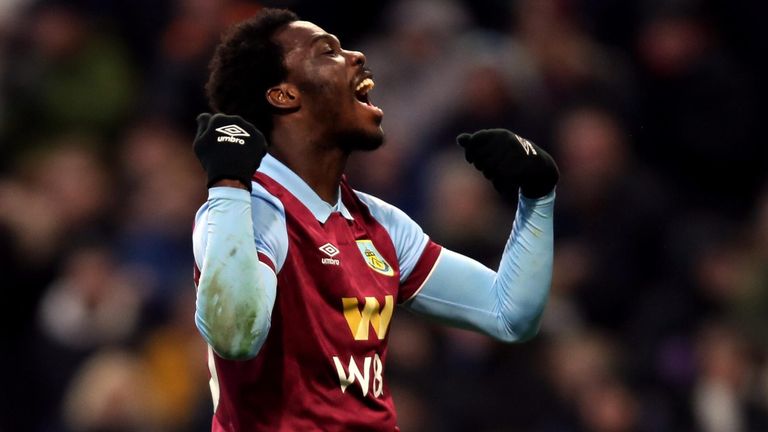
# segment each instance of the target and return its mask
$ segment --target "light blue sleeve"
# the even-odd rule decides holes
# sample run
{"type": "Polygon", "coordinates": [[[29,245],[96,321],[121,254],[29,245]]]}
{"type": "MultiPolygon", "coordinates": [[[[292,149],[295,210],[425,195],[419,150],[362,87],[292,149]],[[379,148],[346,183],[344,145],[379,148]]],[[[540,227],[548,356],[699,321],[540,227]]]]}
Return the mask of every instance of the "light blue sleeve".
{"type": "MultiPolygon", "coordinates": [[[[260,184],[253,182],[251,196],[251,211],[255,245],[258,252],[265,255],[274,265],[276,274],[280,272],[287,256],[288,246],[288,239],[284,206],[278,199],[266,191],[260,184]]],[[[200,226],[207,226],[209,202],[205,202],[195,215],[195,229],[193,233],[193,250],[196,263],[198,268],[202,268],[202,259],[207,243],[208,229],[196,229],[200,226]]]]}
{"type": "Polygon", "coordinates": [[[403,306],[415,312],[453,326],[479,331],[504,342],[520,342],[531,338],[537,333],[541,316],[547,300],[551,283],[553,259],[553,217],[555,194],[554,190],[550,195],[539,199],[526,199],[521,194],[512,231],[505,247],[498,272],[493,271],[476,261],[447,249],[443,249],[432,272],[416,295],[403,306]]]}
{"type": "Polygon", "coordinates": [[[270,259],[275,267],[275,273],[279,273],[286,259],[288,251],[288,238],[285,213],[285,209],[279,199],[270,194],[259,184],[253,181],[251,203],[254,238],[258,252],[262,253],[270,259]]]}
{"type": "Polygon", "coordinates": [[[195,323],[203,337],[219,356],[231,359],[245,359],[254,357],[264,343],[270,327],[272,309],[275,301],[277,281],[275,272],[266,264],[259,261],[258,252],[264,253],[275,265],[278,272],[287,255],[287,237],[284,215],[279,208],[259,197],[249,195],[247,191],[235,188],[217,187],[209,189],[209,200],[197,213],[193,241],[193,250],[200,273],[197,292],[195,323]],[[260,230],[258,235],[254,235],[254,224],[260,230]]]}
{"type": "Polygon", "coordinates": [[[430,238],[423,231],[420,226],[401,210],[394,206],[380,199],[355,190],[356,195],[368,208],[372,215],[386,230],[394,245],[400,270],[400,283],[404,282],[408,278],[418,262],[430,238]]]}

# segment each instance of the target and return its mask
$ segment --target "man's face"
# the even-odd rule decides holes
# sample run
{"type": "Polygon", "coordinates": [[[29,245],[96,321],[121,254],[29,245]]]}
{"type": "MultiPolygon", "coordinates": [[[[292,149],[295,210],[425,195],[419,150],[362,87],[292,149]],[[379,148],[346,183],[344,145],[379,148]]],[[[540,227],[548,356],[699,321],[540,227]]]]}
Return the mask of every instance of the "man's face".
{"type": "Polygon", "coordinates": [[[347,150],[372,150],[379,147],[383,141],[383,132],[380,126],[384,112],[369,101],[368,92],[373,86],[372,75],[364,66],[365,58],[362,53],[341,49],[338,39],[312,23],[304,21],[296,21],[287,25],[275,35],[276,42],[283,47],[288,74],[286,81],[297,86],[301,97],[301,110],[305,110],[318,124],[318,138],[322,141],[331,142],[347,150]]]}

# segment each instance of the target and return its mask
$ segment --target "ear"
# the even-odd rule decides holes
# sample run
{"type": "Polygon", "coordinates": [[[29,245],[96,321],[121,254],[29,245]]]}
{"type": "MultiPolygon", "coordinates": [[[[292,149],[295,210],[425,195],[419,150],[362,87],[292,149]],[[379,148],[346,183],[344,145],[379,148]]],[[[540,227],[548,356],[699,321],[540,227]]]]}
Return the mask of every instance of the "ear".
{"type": "Polygon", "coordinates": [[[266,97],[269,103],[275,107],[280,109],[291,110],[299,108],[301,104],[301,98],[297,87],[291,84],[286,83],[282,83],[277,86],[268,89],[266,93],[266,97]]]}

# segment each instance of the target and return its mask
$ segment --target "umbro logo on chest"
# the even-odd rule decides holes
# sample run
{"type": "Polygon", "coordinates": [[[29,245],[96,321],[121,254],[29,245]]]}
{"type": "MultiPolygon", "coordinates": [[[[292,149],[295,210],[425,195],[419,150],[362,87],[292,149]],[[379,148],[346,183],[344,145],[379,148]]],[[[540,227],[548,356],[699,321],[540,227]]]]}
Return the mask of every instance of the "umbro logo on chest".
{"type": "MultiPolygon", "coordinates": [[[[376,248],[371,240],[363,239],[365,240],[356,240],[356,244],[365,262],[371,270],[383,275],[393,277],[395,273],[393,268],[376,248]]],[[[340,252],[336,246],[329,242],[317,248],[326,256],[321,257],[322,264],[340,266],[340,260],[335,258],[340,252]]]]}
{"type": "Polygon", "coordinates": [[[321,260],[322,264],[340,266],[340,259],[333,258],[340,253],[337,247],[329,242],[319,247],[320,251],[327,255],[326,257],[322,257],[321,260]]]}

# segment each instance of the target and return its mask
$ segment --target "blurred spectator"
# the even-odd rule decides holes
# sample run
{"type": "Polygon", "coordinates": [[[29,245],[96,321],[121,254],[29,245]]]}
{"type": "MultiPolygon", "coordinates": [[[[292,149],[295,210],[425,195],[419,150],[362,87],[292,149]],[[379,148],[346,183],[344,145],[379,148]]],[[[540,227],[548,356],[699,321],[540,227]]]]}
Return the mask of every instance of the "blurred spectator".
{"type": "Polygon", "coordinates": [[[765,264],[768,260],[768,190],[762,193],[758,198],[753,220],[746,232],[748,236],[744,246],[743,265],[742,269],[746,272],[739,279],[743,285],[738,291],[739,295],[733,305],[737,321],[751,342],[764,349],[768,346],[768,283],[768,268],[765,264]]]}
{"type": "Polygon", "coordinates": [[[29,2],[29,0],[8,0],[0,4],[0,29],[7,29],[12,26],[15,18],[24,4],[29,2]]]}
{"type": "Polygon", "coordinates": [[[400,0],[391,7],[387,14],[386,31],[360,46],[367,59],[366,63],[374,72],[378,88],[387,90],[372,92],[373,102],[386,112],[385,132],[396,141],[407,143],[407,149],[417,149],[430,126],[443,119],[450,108],[459,102],[459,95],[456,91],[470,54],[458,44],[466,29],[470,18],[462,4],[456,1],[426,1],[400,0]]]}
{"type": "Polygon", "coordinates": [[[664,212],[667,200],[654,178],[633,160],[626,133],[613,115],[602,108],[591,106],[581,106],[566,112],[556,126],[554,151],[558,156],[562,180],[558,189],[558,205],[556,209],[556,224],[558,239],[558,250],[570,251],[574,260],[568,261],[558,258],[555,274],[567,277],[556,280],[571,286],[558,285],[558,292],[567,292],[572,295],[589,322],[610,328],[620,328],[630,316],[635,303],[662,272],[663,256],[660,252],[665,228],[664,212]]]}
{"type": "MultiPolygon", "coordinates": [[[[15,18],[21,9],[28,0],[6,0],[0,4],[0,84],[6,80],[4,76],[8,69],[7,63],[7,41],[12,34],[17,30],[15,28],[16,22],[15,18]]],[[[5,136],[5,130],[8,126],[7,123],[8,109],[5,104],[5,99],[0,92],[0,137],[5,136]]],[[[0,157],[3,153],[3,147],[0,143],[0,157]]]]}
{"type": "Polygon", "coordinates": [[[55,343],[73,349],[83,349],[127,340],[136,329],[141,301],[140,293],[125,275],[120,274],[108,252],[98,247],[79,249],[72,252],[63,270],[62,278],[56,281],[48,290],[42,300],[39,318],[42,332],[55,343]]]}
{"type": "Polygon", "coordinates": [[[190,318],[190,311],[194,309],[195,291],[190,289],[178,295],[175,299],[170,316],[166,323],[151,329],[142,344],[139,353],[145,368],[145,379],[149,388],[146,395],[148,406],[144,412],[145,417],[152,423],[154,430],[174,431],[195,430],[204,430],[210,427],[210,414],[213,406],[210,396],[208,383],[209,379],[207,346],[200,338],[194,323],[190,318]]]}
{"type": "Polygon", "coordinates": [[[768,429],[768,415],[763,404],[758,405],[754,386],[755,382],[751,377],[756,373],[755,365],[750,355],[749,345],[738,331],[726,325],[719,323],[701,329],[698,339],[698,363],[701,371],[693,392],[693,404],[697,422],[701,431],[710,432],[727,430],[735,432],[760,431],[768,429]]]}
{"type": "Polygon", "coordinates": [[[623,384],[616,382],[598,382],[588,389],[579,404],[580,413],[587,430],[597,432],[630,432],[642,430],[652,430],[654,429],[639,426],[641,416],[638,401],[635,395],[623,384]]]}
{"type": "Polygon", "coordinates": [[[148,430],[150,425],[145,414],[150,407],[146,395],[149,394],[144,367],[138,358],[132,352],[119,350],[104,350],[87,361],[73,379],[71,388],[63,404],[63,418],[67,429],[76,432],[117,431],[133,431],[148,430]]]}
{"type": "Polygon", "coordinates": [[[38,367],[33,376],[27,378],[33,383],[46,389],[37,402],[39,411],[52,416],[36,418],[41,427],[51,427],[53,415],[57,414],[65,389],[82,362],[92,353],[105,344],[125,343],[135,336],[140,315],[141,300],[140,293],[127,274],[121,272],[107,249],[97,242],[88,243],[74,249],[64,262],[60,277],[48,287],[41,300],[36,316],[38,323],[34,336],[34,352],[45,354],[39,358],[34,358],[33,364],[38,367]],[[56,367],[50,367],[50,358],[56,358],[56,367]]]}
{"type": "Polygon", "coordinates": [[[162,37],[162,42],[159,47],[159,56],[150,76],[145,97],[150,109],[150,114],[172,121],[183,127],[193,127],[195,118],[198,113],[209,110],[205,97],[204,87],[207,80],[208,70],[207,65],[220,38],[220,34],[230,26],[256,13],[261,7],[248,1],[230,0],[175,0],[175,14],[162,37]]]}
{"type": "Polygon", "coordinates": [[[424,201],[428,212],[424,218],[423,228],[436,241],[453,250],[473,257],[489,266],[497,265],[513,221],[502,212],[491,185],[471,166],[464,161],[460,151],[457,146],[451,150],[434,156],[429,165],[423,168],[427,173],[425,177],[429,182],[426,187],[424,201]],[[502,237],[498,233],[506,233],[502,237]]]}
{"type": "MultiPolygon", "coordinates": [[[[420,197],[429,186],[431,171],[423,168],[438,155],[457,151],[456,138],[460,133],[490,128],[507,128],[527,137],[540,136],[542,131],[538,129],[534,111],[525,105],[525,101],[519,100],[520,95],[514,93],[504,74],[502,67],[493,58],[493,51],[480,54],[475,52],[476,60],[465,67],[463,73],[458,76],[461,80],[458,84],[457,94],[462,102],[458,104],[454,104],[433,130],[425,131],[423,140],[413,153],[412,162],[407,172],[412,180],[411,193],[416,195],[411,197],[409,210],[418,215],[422,214],[430,204],[420,197]],[[480,56],[490,56],[481,59],[480,56]]],[[[487,50],[482,39],[474,42],[480,51],[487,50]]]]}
{"type": "Polygon", "coordinates": [[[194,299],[193,291],[179,297],[173,317],[168,324],[157,328],[151,332],[138,350],[106,348],[97,351],[81,364],[67,388],[63,405],[63,417],[70,431],[134,431],[155,430],[162,431],[203,430],[210,427],[210,419],[200,415],[200,411],[208,414],[211,404],[210,399],[205,396],[207,375],[205,345],[199,338],[195,326],[186,318],[194,299]]]}
{"type": "Polygon", "coordinates": [[[72,138],[49,144],[50,151],[32,154],[18,167],[15,176],[0,179],[0,249],[3,255],[0,265],[9,283],[15,288],[8,293],[7,301],[15,306],[3,314],[2,320],[7,320],[10,338],[22,336],[18,341],[24,344],[23,336],[33,325],[37,301],[45,289],[52,281],[64,256],[75,243],[84,239],[103,236],[107,230],[110,201],[108,194],[109,179],[102,161],[87,145],[88,140],[72,138]]]}
{"type": "Polygon", "coordinates": [[[638,48],[645,78],[641,87],[643,114],[643,146],[637,147],[640,154],[667,178],[666,185],[678,195],[685,205],[733,215],[747,211],[764,175],[765,149],[754,136],[757,118],[754,99],[750,88],[753,77],[731,58],[720,46],[717,31],[709,25],[703,7],[695,2],[676,2],[668,5],[652,9],[638,36],[638,48]]]}
{"type": "MultiPolygon", "coordinates": [[[[540,126],[533,130],[541,134],[541,128],[549,128],[562,106],[585,101],[597,101],[625,115],[633,111],[633,79],[623,57],[596,42],[585,31],[575,2],[564,0],[522,0],[516,3],[513,32],[505,43],[504,48],[500,53],[501,61],[518,102],[540,126]]],[[[545,136],[530,135],[531,139],[541,142],[545,136]]]]}
{"type": "Polygon", "coordinates": [[[434,415],[437,403],[430,396],[434,388],[431,384],[438,374],[430,371],[439,353],[436,339],[433,331],[428,324],[408,314],[403,314],[393,321],[390,328],[390,344],[388,350],[388,371],[389,387],[392,392],[398,411],[398,422],[401,430],[419,430],[423,431],[436,430],[440,422],[434,415]]]}
{"type": "Polygon", "coordinates": [[[73,132],[95,134],[114,133],[131,111],[135,93],[134,70],[118,41],[96,29],[82,10],[68,3],[53,1],[38,4],[16,28],[20,32],[18,45],[11,47],[10,55],[14,55],[14,67],[9,69],[4,92],[14,109],[9,113],[8,130],[4,138],[7,145],[12,146],[12,154],[28,149],[35,144],[35,138],[54,137],[59,134],[73,132]]]}
{"type": "Polygon", "coordinates": [[[549,301],[542,319],[541,329],[543,333],[558,336],[563,336],[584,331],[586,324],[584,314],[576,300],[576,290],[584,284],[591,271],[591,265],[588,261],[588,255],[582,249],[582,245],[578,242],[562,242],[556,246],[553,267],[553,276],[549,301]]]}
{"type": "Polygon", "coordinates": [[[385,146],[383,151],[367,152],[351,155],[347,171],[348,176],[355,188],[380,198],[404,210],[418,206],[417,202],[420,198],[418,188],[410,187],[407,193],[402,192],[406,187],[410,178],[407,171],[408,158],[402,156],[413,151],[408,144],[387,135],[385,139],[385,146]]]}
{"type": "Polygon", "coordinates": [[[3,183],[0,199],[0,221],[11,228],[14,233],[17,246],[28,259],[45,262],[64,247],[64,242],[85,234],[95,234],[103,230],[111,203],[109,192],[110,181],[103,162],[93,149],[99,145],[87,138],[71,137],[44,145],[48,149],[29,152],[19,164],[18,179],[9,179],[3,183]]]}
{"type": "Polygon", "coordinates": [[[137,124],[127,135],[120,158],[127,189],[123,197],[120,218],[120,231],[117,237],[121,262],[142,278],[148,297],[150,311],[149,320],[163,320],[170,307],[181,293],[193,289],[189,279],[192,269],[191,232],[194,213],[205,198],[205,191],[200,182],[201,169],[189,148],[188,137],[167,124],[160,122],[137,124]]]}

